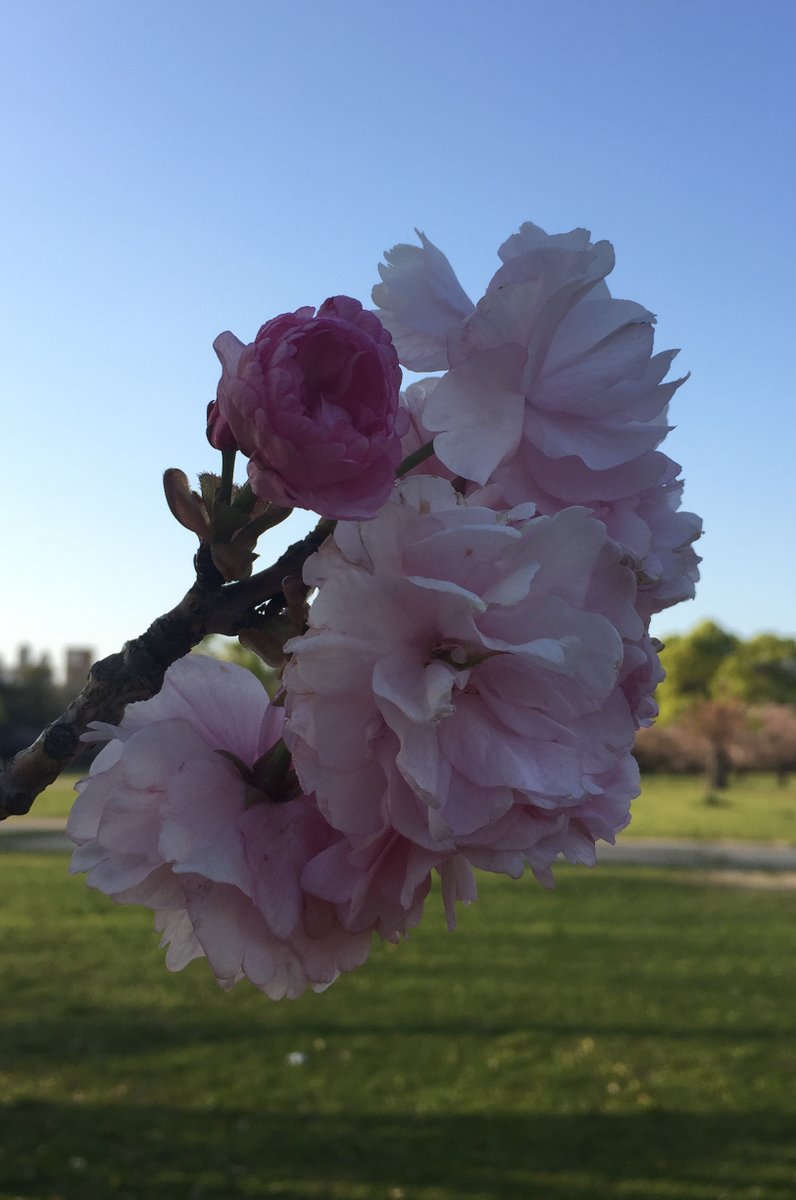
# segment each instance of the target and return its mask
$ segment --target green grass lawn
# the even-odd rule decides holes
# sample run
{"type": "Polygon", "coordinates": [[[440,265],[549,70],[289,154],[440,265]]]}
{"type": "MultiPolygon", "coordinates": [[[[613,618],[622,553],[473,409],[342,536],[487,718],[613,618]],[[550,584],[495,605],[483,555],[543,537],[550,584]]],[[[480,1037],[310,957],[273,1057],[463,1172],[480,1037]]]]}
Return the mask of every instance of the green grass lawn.
{"type": "Polygon", "coordinates": [[[200,961],[175,977],[165,971],[149,913],[117,907],[66,874],[65,856],[17,854],[0,859],[0,934],[3,950],[0,1062],[0,1200],[231,1200],[274,1197],[326,1200],[791,1200],[796,1191],[794,893],[707,888],[670,871],[562,869],[558,890],[548,894],[529,881],[483,878],[481,902],[463,914],[458,933],[445,933],[436,896],[422,928],[404,946],[378,946],[370,963],[323,994],[275,1005],[246,985],[221,994],[200,961]]]}
{"type": "MultiPolygon", "coordinates": [[[[778,787],[773,775],[760,775],[738,777],[725,792],[719,794],[718,803],[705,803],[703,782],[700,778],[687,776],[649,776],[645,778],[641,797],[635,801],[629,835],[641,837],[679,837],[703,839],[728,838],[751,840],[796,842],[796,780],[788,787],[778,787]]],[[[79,776],[73,774],[63,776],[37,800],[31,816],[66,816],[74,799],[74,782],[79,776]]]]}
{"type": "Polygon", "coordinates": [[[700,839],[729,839],[796,842],[796,779],[788,786],[779,786],[773,775],[752,774],[734,778],[729,788],[706,800],[703,779],[695,776],[646,776],[643,780],[641,796],[633,803],[633,819],[626,834],[641,837],[678,837],[700,839]]]}
{"type": "Polygon", "coordinates": [[[86,776],[86,771],[78,773],[72,772],[65,772],[44,792],[38,796],[30,813],[31,817],[67,817],[76,796],[74,786],[77,780],[86,776]]]}

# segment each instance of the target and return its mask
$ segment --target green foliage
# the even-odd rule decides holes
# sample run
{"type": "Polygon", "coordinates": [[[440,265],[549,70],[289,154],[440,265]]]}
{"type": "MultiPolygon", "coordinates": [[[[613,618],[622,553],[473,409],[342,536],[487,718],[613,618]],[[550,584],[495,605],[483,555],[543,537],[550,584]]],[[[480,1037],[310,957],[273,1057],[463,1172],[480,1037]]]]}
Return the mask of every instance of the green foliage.
{"type": "Polygon", "coordinates": [[[660,719],[662,723],[677,719],[685,709],[697,702],[711,697],[713,680],[722,664],[735,650],[740,640],[713,621],[703,621],[688,634],[671,636],[665,640],[661,660],[668,676],[657,692],[661,711],[660,719]]]}
{"type": "Polygon", "coordinates": [[[740,643],[720,664],[713,677],[711,688],[716,697],[732,696],[748,704],[778,703],[796,706],[796,639],[766,633],[740,643]]]}
{"type": "Polygon", "coordinates": [[[167,974],[147,913],[114,906],[67,875],[62,857],[15,856],[6,859],[0,927],[4,956],[0,1059],[3,1065],[3,1144],[0,1159],[0,1196],[72,1200],[267,1200],[674,1200],[786,1200],[794,1193],[796,1107],[790,1046],[796,959],[784,953],[796,916],[794,893],[716,889],[677,872],[563,869],[553,894],[527,882],[482,878],[480,903],[464,913],[458,933],[447,934],[435,896],[426,922],[403,946],[378,945],[369,964],[321,995],[275,1006],[244,984],[224,996],[199,960],[177,977],[167,974]]]}
{"type": "Polygon", "coordinates": [[[0,715],[0,723],[29,727],[39,730],[59,715],[67,701],[63,689],[54,684],[51,671],[46,664],[32,664],[12,680],[0,680],[0,715]]]}
{"type": "Polygon", "coordinates": [[[703,621],[687,634],[667,637],[661,659],[668,676],[658,690],[660,709],[660,723],[664,725],[680,720],[694,710],[701,700],[738,701],[747,705],[784,704],[796,707],[796,639],[769,633],[760,634],[744,642],[713,621],[703,621]]]}

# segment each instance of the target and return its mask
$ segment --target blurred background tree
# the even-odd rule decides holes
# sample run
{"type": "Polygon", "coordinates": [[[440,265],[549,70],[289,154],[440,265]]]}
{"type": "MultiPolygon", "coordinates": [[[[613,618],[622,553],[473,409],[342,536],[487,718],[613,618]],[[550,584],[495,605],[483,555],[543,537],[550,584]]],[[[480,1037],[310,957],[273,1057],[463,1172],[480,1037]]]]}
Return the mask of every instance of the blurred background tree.
{"type": "Polygon", "coordinates": [[[667,674],[665,683],[659,688],[660,723],[669,723],[678,719],[698,702],[707,701],[714,697],[714,680],[727,659],[735,653],[741,643],[739,639],[712,621],[703,621],[687,634],[671,636],[665,640],[662,661],[667,674]]]}
{"type": "Polygon", "coordinates": [[[0,759],[8,758],[35,739],[44,727],[57,717],[71,698],[66,696],[64,687],[56,683],[49,660],[44,656],[37,660],[31,658],[27,647],[22,647],[17,665],[11,669],[0,672],[0,759]]]}
{"type": "Polygon", "coordinates": [[[640,731],[635,748],[642,768],[647,771],[704,772],[708,793],[726,788],[732,770],[766,770],[775,772],[782,785],[796,768],[796,639],[766,632],[743,641],[713,621],[703,621],[688,633],[668,638],[661,657],[668,676],[658,689],[660,716],[657,726],[640,731]]]}
{"type": "Polygon", "coordinates": [[[718,697],[733,697],[748,705],[773,704],[796,706],[796,640],[765,632],[746,641],[738,642],[734,649],[721,660],[712,678],[711,694],[718,697]]]}

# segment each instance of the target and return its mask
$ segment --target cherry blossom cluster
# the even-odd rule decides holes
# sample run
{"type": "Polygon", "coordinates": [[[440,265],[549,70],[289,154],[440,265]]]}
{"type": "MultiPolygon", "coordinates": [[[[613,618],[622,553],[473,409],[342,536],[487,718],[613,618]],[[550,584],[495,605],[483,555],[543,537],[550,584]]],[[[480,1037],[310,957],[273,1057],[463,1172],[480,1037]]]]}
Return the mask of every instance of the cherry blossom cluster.
{"type": "Polygon", "coordinates": [[[172,970],[204,955],[222,987],[246,977],[274,999],[322,989],[367,958],[373,935],[397,942],[419,921],[435,873],[450,928],[457,904],[476,898],[475,869],[520,876],[527,867],[547,886],[556,858],[593,865],[596,842],[614,840],[640,787],[632,750],[635,731],[655,718],[654,690],[663,675],[648,624],[655,613],[694,594],[700,519],[680,510],[679,467],[657,449],[667,431],[667,405],[682,380],[666,381],[674,353],[653,353],[653,315],[642,306],[610,296],[613,249],[581,229],[552,237],[528,223],[499,248],[500,266],[477,305],[465,295],[446,257],[426,239],[388,251],[374,292],[375,314],[346,296],[267,321],[249,346],[226,332],[215,341],[223,375],[208,414],[208,437],[228,466],[236,452],[248,459],[248,483],[226,507],[172,479],[171,511],[208,543],[226,580],[246,577],[256,537],[296,505],[323,517],[324,541],[244,640],[280,669],[280,686],[273,702],[249,671],[194,654],[174,663],[158,696],[130,706],[118,726],[96,725],[91,737],[105,743],[79,793],[68,827],[78,845],[71,868],[120,902],[152,906],[172,970]],[[402,368],[424,376],[401,392],[402,368]]]}

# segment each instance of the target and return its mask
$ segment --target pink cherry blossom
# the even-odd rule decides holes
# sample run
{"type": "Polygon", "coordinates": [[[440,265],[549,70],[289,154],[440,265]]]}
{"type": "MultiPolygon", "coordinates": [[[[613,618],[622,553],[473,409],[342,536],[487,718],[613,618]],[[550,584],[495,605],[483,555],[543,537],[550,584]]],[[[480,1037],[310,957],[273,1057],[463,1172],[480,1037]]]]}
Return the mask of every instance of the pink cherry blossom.
{"type": "Polygon", "coordinates": [[[350,297],[338,296],[325,301],[316,314],[310,307],[276,317],[262,326],[253,344],[246,346],[227,331],[213,343],[223,367],[217,398],[208,415],[208,436],[221,450],[235,444],[249,459],[249,479],[256,495],[285,507],[300,506],[332,519],[369,519],[388,498],[401,457],[400,439],[408,422],[399,404],[401,373],[390,335],[377,318],[350,297]]]}
{"type": "MultiPolygon", "coordinates": [[[[171,970],[179,970],[197,956],[206,956],[217,981],[226,989],[245,976],[273,999],[298,996],[308,987],[320,990],[368,957],[371,926],[362,920],[355,931],[344,926],[334,903],[304,888],[303,871],[343,841],[323,817],[311,796],[298,796],[278,804],[246,779],[246,772],[280,737],[284,720],[254,676],[242,668],[196,655],[178,661],[169,670],[161,693],[151,700],[130,706],[119,727],[99,726],[95,736],[109,742],[95,760],[89,778],[81,783],[67,828],[76,845],[71,871],[88,871],[88,883],[122,902],[153,907],[171,970]]],[[[345,846],[336,887],[362,883],[358,866],[347,867],[345,846]]],[[[321,889],[329,883],[322,863],[313,867],[312,877],[321,889]]],[[[401,931],[384,920],[384,932],[394,938],[401,931]]]]}
{"type": "Polygon", "coordinates": [[[605,522],[610,535],[627,549],[637,560],[639,585],[637,604],[640,613],[648,620],[650,616],[694,596],[699,573],[698,565],[701,560],[692,545],[702,534],[702,521],[696,514],[679,510],[683,487],[683,481],[670,478],[636,498],[600,505],[595,503],[591,506],[596,515],[605,522]]]}
{"type": "MultiPolygon", "coordinates": [[[[95,723],[87,740],[105,742],[78,794],[67,828],[76,846],[71,868],[120,903],[150,906],[171,970],[204,956],[222,988],[246,978],[274,1000],[322,989],[366,960],[373,936],[397,942],[420,921],[436,873],[446,921],[453,928],[458,904],[474,901],[479,869],[518,877],[528,868],[548,887],[556,859],[594,865],[598,841],[614,841],[640,788],[633,736],[656,716],[655,690],[664,675],[649,627],[652,615],[694,594],[701,521],[681,508],[680,468],[657,448],[668,431],[667,404],[683,380],[667,380],[676,351],[653,353],[654,314],[640,304],[612,297],[605,280],[615,265],[612,246],[581,229],[553,236],[527,222],[499,248],[500,266],[477,305],[468,299],[446,257],[420,232],[420,246],[397,245],[385,255],[371,313],[346,295],[272,318],[248,346],[226,331],[213,343],[223,368],[216,399],[208,408],[207,437],[217,450],[243,452],[253,493],[284,508],[301,506],[337,523],[303,570],[310,597],[306,632],[285,642],[280,605],[285,601],[292,631],[305,626],[305,592],[277,582],[243,618],[287,659],[281,693],[273,706],[256,677],[241,668],[195,655],[173,664],[157,697],[128,707],[119,725],[95,723]],[[401,392],[400,365],[428,375],[401,392]],[[409,456],[420,459],[397,484],[396,471],[409,456]]],[[[173,512],[188,503],[185,476],[173,470],[168,486],[173,512]]]]}
{"type": "Polygon", "coordinates": [[[533,500],[541,512],[553,514],[569,503],[585,504],[605,524],[612,539],[622,546],[635,563],[639,584],[637,607],[646,621],[655,613],[694,596],[700,559],[692,545],[702,534],[702,521],[696,514],[679,510],[684,482],[677,478],[680,466],[656,450],[614,471],[599,472],[570,470],[570,461],[557,473],[539,469],[539,459],[535,459],[533,472],[518,469],[519,457],[505,469],[497,469],[493,486],[504,505],[519,496],[533,500]]]}
{"type": "Polygon", "coordinates": [[[683,490],[676,464],[654,448],[666,432],[665,407],[681,381],[663,382],[674,352],[651,356],[653,315],[638,305],[613,299],[603,279],[614,264],[609,243],[592,244],[585,230],[552,236],[527,223],[499,249],[503,263],[475,310],[460,300],[454,304],[455,276],[441,252],[424,238],[422,247],[396,247],[390,252],[375,294],[381,317],[393,330],[400,357],[411,366],[425,330],[428,361],[448,374],[415,386],[411,419],[420,436],[434,439],[436,455],[416,470],[439,473],[438,461],[469,481],[464,490],[494,508],[534,502],[540,512],[552,514],[576,503],[588,506],[635,563],[639,580],[638,609],[643,619],[694,594],[699,559],[692,546],[701,533],[701,521],[694,514],[678,511],[683,490]],[[410,332],[406,315],[414,298],[415,323],[410,332]]]}
{"type": "Polygon", "coordinates": [[[379,318],[392,335],[398,349],[400,359],[408,369],[419,372],[443,370],[447,368],[447,334],[458,327],[474,311],[474,306],[462,289],[446,257],[418,230],[422,248],[401,243],[385,253],[386,265],[378,266],[383,283],[374,287],[372,294],[379,318]]]}
{"type": "Polygon", "coordinates": [[[431,852],[464,857],[477,865],[527,861],[542,875],[559,852],[583,861],[596,837],[612,837],[628,820],[628,805],[638,786],[631,752],[635,722],[619,683],[625,644],[643,637],[643,624],[634,609],[635,579],[603,525],[582,508],[535,519],[522,510],[506,514],[464,503],[447,481],[424,476],[405,480],[375,522],[342,525],[305,568],[305,581],[320,588],[306,635],[287,644],[293,656],[285,674],[288,720],[285,734],[303,787],[312,790],[331,825],[353,837],[375,836],[387,825],[431,852]]]}
{"type": "Polygon", "coordinates": [[[395,247],[374,293],[381,317],[392,328],[401,361],[412,366],[418,337],[423,333],[438,346],[432,367],[448,370],[428,399],[422,416],[426,427],[436,432],[435,453],[454,473],[484,484],[528,446],[550,462],[572,457],[594,471],[611,470],[652,451],[666,433],[666,406],[678,383],[663,383],[673,357],[671,353],[652,355],[654,315],[636,303],[612,298],[604,280],[615,262],[609,242],[592,243],[584,229],[553,237],[528,222],[499,249],[503,263],[473,312],[449,301],[456,280],[445,257],[427,242],[410,257],[410,247],[395,247]],[[446,285],[424,290],[424,303],[415,305],[415,322],[409,339],[402,307],[419,294],[420,264],[434,255],[434,276],[446,285]]]}
{"type": "MultiPolygon", "coordinates": [[[[402,438],[402,459],[405,460],[418,451],[428,446],[433,440],[434,434],[424,426],[423,415],[426,403],[438,381],[434,376],[414,382],[401,395],[401,402],[408,416],[409,422],[408,427],[402,438]]],[[[447,479],[454,479],[453,473],[441,463],[434,453],[420,461],[409,473],[437,475],[447,479]]]]}

